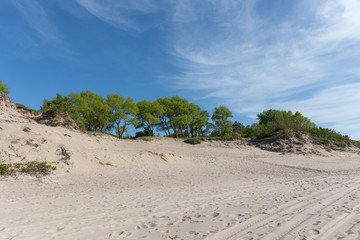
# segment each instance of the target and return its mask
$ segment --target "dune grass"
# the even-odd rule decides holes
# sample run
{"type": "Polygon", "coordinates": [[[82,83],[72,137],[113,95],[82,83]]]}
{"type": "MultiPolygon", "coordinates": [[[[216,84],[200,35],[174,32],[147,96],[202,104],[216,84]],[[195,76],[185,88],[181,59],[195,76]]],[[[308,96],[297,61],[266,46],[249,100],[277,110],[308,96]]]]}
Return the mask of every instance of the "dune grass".
{"type": "Polygon", "coordinates": [[[0,164],[0,175],[7,176],[14,176],[18,174],[26,174],[34,176],[42,176],[49,175],[52,171],[56,170],[56,166],[52,166],[46,162],[42,162],[32,161],[31,162],[23,163],[15,162],[17,163],[0,164]]]}

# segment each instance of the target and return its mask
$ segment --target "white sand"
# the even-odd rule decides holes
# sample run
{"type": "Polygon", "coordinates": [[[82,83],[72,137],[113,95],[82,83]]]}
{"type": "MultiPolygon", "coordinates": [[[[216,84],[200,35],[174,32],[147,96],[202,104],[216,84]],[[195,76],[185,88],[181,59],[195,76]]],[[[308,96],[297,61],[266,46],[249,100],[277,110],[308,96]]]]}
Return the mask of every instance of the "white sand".
{"type": "Polygon", "coordinates": [[[35,160],[39,161],[60,162],[54,174],[39,179],[27,176],[16,178],[0,178],[0,239],[208,239],[360,239],[360,155],[355,153],[323,152],[324,156],[285,154],[268,152],[234,142],[207,142],[194,146],[186,144],[179,140],[164,139],[147,142],[141,141],[120,140],[109,137],[97,137],[61,128],[56,128],[40,125],[14,112],[2,110],[0,114],[0,158],[9,162],[35,160]],[[70,154],[69,166],[65,164],[60,151],[62,145],[70,154]],[[31,132],[23,132],[24,127],[29,127],[31,132]]]}

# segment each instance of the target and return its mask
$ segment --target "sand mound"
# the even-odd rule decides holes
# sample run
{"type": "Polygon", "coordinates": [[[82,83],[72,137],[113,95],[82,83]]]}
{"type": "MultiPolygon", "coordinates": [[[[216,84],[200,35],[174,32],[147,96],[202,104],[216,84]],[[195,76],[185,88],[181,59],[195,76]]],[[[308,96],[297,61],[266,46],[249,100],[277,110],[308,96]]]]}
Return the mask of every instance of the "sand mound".
{"type": "Polygon", "coordinates": [[[327,155],[331,152],[335,151],[346,152],[356,152],[360,150],[350,142],[346,143],[338,143],[334,141],[328,141],[325,143],[320,140],[315,138],[308,134],[296,134],[296,136],[284,136],[276,138],[269,139],[256,141],[249,141],[249,145],[257,147],[263,150],[275,152],[286,153],[291,153],[300,154],[307,155],[305,154],[327,155]]]}
{"type": "Polygon", "coordinates": [[[6,118],[14,116],[21,116],[17,111],[16,105],[11,101],[7,95],[2,92],[0,92],[0,116],[4,118],[6,118]]]}
{"type": "Polygon", "coordinates": [[[54,111],[50,110],[48,110],[40,115],[40,116],[34,118],[38,123],[54,127],[58,126],[62,126],[67,128],[76,130],[80,130],[80,129],[76,123],[70,116],[68,113],[58,113],[54,111]]]}
{"type": "Polygon", "coordinates": [[[13,103],[5,93],[1,92],[0,93],[0,109],[3,110],[10,109],[14,109],[15,111],[16,107],[14,103],[13,103]]]}

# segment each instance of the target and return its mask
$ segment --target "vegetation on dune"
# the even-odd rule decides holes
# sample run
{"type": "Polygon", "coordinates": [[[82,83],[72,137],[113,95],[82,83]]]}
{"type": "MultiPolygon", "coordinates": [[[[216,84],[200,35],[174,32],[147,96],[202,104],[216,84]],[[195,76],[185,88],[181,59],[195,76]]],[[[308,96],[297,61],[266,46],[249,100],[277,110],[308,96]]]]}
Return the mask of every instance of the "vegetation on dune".
{"type": "Polygon", "coordinates": [[[43,176],[47,175],[51,173],[51,171],[56,170],[56,167],[51,165],[46,162],[42,162],[30,161],[32,162],[22,163],[21,163],[0,164],[0,175],[8,176],[12,176],[18,174],[27,174],[35,176],[43,176]]]}
{"type": "Polygon", "coordinates": [[[254,139],[261,139],[266,138],[277,137],[285,135],[294,135],[299,132],[309,132],[311,129],[317,127],[308,118],[304,117],[301,113],[297,112],[294,114],[290,111],[285,111],[275,110],[271,109],[263,112],[257,115],[258,122],[250,126],[246,126],[242,131],[244,136],[254,139]]]}
{"type": "Polygon", "coordinates": [[[0,92],[2,92],[6,94],[9,94],[10,93],[10,89],[0,80],[0,92]]]}
{"type": "Polygon", "coordinates": [[[213,130],[211,134],[211,136],[220,137],[232,137],[233,135],[233,125],[229,118],[233,117],[232,113],[229,109],[224,106],[218,106],[220,107],[216,107],[211,119],[212,119],[213,123],[213,130]]]}
{"type": "MultiPolygon", "coordinates": [[[[59,113],[68,113],[81,129],[87,131],[105,133],[115,132],[118,138],[123,138],[131,125],[140,130],[136,133],[135,138],[141,137],[154,136],[156,132],[161,133],[166,137],[186,138],[188,143],[196,144],[200,142],[202,137],[213,138],[248,138],[254,140],[268,139],[286,136],[294,136],[301,140],[303,134],[308,134],[323,144],[335,143],[336,146],[345,146],[351,143],[358,147],[360,142],[352,141],[348,136],[344,136],[332,129],[324,128],[318,126],[299,112],[285,111],[271,109],[258,114],[257,118],[258,122],[247,126],[230,120],[233,116],[232,112],[225,106],[216,106],[210,120],[209,113],[197,105],[177,96],[162,98],[152,101],[143,100],[136,103],[129,97],[125,98],[118,94],[110,94],[105,98],[100,95],[87,90],[79,93],[72,93],[66,96],[58,94],[51,100],[45,100],[40,110],[44,112],[49,110],[59,113]],[[196,140],[188,140],[192,137],[196,140]]],[[[0,80],[0,91],[9,93],[9,89],[0,80]]],[[[38,113],[21,105],[20,105],[23,109],[38,113]]]]}
{"type": "Polygon", "coordinates": [[[305,117],[299,112],[293,113],[290,111],[283,111],[271,109],[258,114],[258,122],[250,126],[245,126],[236,122],[233,125],[233,131],[237,134],[247,138],[250,138],[254,140],[259,140],[271,138],[276,138],[286,136],[294,136],[303,141],[302,134],[308,134],[311,136],[321,144],[328,145],[333,145],[337,147],[342,147],[348,146],[351,144],[357,146],[356,141],[352,141],[348,136],[344,136],[332,129],[320,127],[318,126],[309,119],[305,117]]]}
{"type": "Polygon", "coordinates": [[[154,136],[154,132],[156,125],[160,124],[162,122],[161,121],[158,116],[162,114],[164,110],[162,106],[157,102],[152,102],[144,100],[137,103],[138,111],[137,118],[138,122],[135,126],[137,127],[135,128],[144,128],[150,136],[154,136]]]}
{"type": "Polygon", "coordinates": [[[159,130],[164,132],[166,136],[183,137],[195,137],[202,136],[206,134],[206,128],[209,119],[209,115],[207,111],[201,109],[197,104],[189,103],[187,99],[182,99],[177,96],[173,96],[175,97],[161,99],[163,98],[156,99],[156,102],[159,103],[163,111],[158,117],[160,121],[157,127],[159,130]]]}
{"type": "MultiPolygon", "coordinates": [[[[108,95],[107,100],[96,94],[86,91],[79,94],[71,94],[65,98],[59,95],[52,101],[45,100],[42,110],[49,109],[54,109],[58,111],[67,111],[76,119],[80,119],[84,124],[88,130],[101,132],[115,129],[118,137],[122,138],[130,125],[143,130],[136,133],[136,137],[155,136],[155,130],[163,132],[165,136],[172,137],[192,138],[205,137],[240,138],[248,138],[256,140],[286,136],[295,136],[301,139],[301,134],[305,133],[310,135],[319,140],[320,143],[326,144],[330,141],[338,143],[338,145],[349,144],[350,140],[348,136],[344,136],[331,129],[319,127],[308,118],[304,116],[299,112],[285,111],[271,109],[258,114],[257,116],[258,122],[251,125],[246,126],[238,122],[231,122],[230,120],[233,116],[232,112],[225,106],[215,107],[214,111],[211,117],[211,123],[209,120],[209,114],[206,110],[202,110],[199,106],[177,96],[166,98],[160,98],[152,102],[144,100],[135,104],[131,98],[125,99],[121,96],[117,94],[108,95]]],[[[185,140],[191,143],[197,143],[201,140],[185,140]]],[[[356,141],[352,143],[356,146],[356,141]]]]}
{"type": "Polygon", "coordinates": [[[206,138],[190,138],[183,141],[186,143],[194,145],[199,144],[206,138]]]}
{"type": "Polygon", "coordinates": [[[124,133],[128,131],[128,126],[133,125],[137,123],[137,119],[135,117],[138,113],[138,108],[134,101],[129,97],[125,100],[123,97],[118,94],[112,94],[107,96],[107,103],[110,108],[110,116],[109,118],[110,122],[113,126],[115,128],[117,137],[122,138],[123,138],[124,133]]]}
{"type": "Polygon", "coordinates": [[[17,103],[15,104],[17,108],[17,109],[21,109],[22,110],[26,113],[29,113],[35,115],[42,113],[40,111],[29,108],[21,104],[17,103]]]}
{"type": "Polygon", "coordinates": [[[59,94],[52,100],[44,100],[43,106],[41,107],[41,111],[51,110],[57,112],[67,112],[76,121],[79,126],[83,125],[85,130],[103,132],[115,130],[116,134],[119,138],[123,138],[128,129],[131,125],[138,129],[143,129],[135,135],[138,137],[145,136],[155,136],[155,130],[164,132],[165,136],[180,137],[192,137],[205,136],[209,129],[209,115],[207,111],[203,110],[197,105],[190,103],[186,99],[182,99],[177,96],[169,98],[160,98],[153,102],[145,100],[136,103],[130,98],[125,99],[118,94],[114,94],[108,95],[106,99],[99,95],[88,91],[77,93],[72,93],[64,97],[59,94]]]}

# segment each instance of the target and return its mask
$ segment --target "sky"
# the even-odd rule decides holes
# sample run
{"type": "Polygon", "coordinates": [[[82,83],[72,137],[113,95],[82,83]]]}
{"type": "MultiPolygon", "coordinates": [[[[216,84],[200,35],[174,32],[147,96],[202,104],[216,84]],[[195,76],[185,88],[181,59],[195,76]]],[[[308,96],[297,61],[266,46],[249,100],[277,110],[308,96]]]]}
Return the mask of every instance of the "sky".
{"type": "Polygon", "coordinates": [[[233,120],[247,124],[256,123],[256,115],[264,110],[273,109],[299,111],[320,126],[331,128],[360,141],[360,0],[251,0],[82,0],[0,0],[0,78],[11,90],[10,98],[14,101],[38,110],[44,99],[53,99],[58,92],[63,95],[88,90],[105,96],[112,93],[118,93],[125,97],[131,96],[135,101],[150,100],[177,95],[199,105],[211,113],[216,106],[225,105],[234,113],[233,120]]]}

